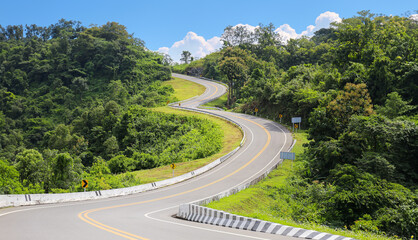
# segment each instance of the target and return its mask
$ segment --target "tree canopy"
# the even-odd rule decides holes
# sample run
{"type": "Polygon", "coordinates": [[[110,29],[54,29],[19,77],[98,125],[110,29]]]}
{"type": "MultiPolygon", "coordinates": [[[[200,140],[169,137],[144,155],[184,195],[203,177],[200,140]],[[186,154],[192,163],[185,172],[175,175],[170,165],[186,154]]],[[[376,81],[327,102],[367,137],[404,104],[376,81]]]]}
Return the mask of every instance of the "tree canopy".
{"type": "MultiPolygon", "coordinates": [[[[317,30],[311,38],[304,37],[283,42],[272,24],[260,25],[252,31],[244,26],[226,27],[221,38],[224,44],[222,49],[190,64],[172,69],[192,74],[199,71],[204,77],[222,80],[229,85],[229,100],[225,106],[239,112],[253,113],[256,107],[260,116],[278,120],[278,114],[283,115],[282,122],[288,123],[292,117],[301,117],[310,140],[302,157],[299,161],[300,169],[296,179],[287,180],[288,187],[274,190],[292,197],[289,204],[295,204],[295,214],[291,216],[296,221],[305,220],[337,227],[342,227],[410,238],[418,232],[416,221],[418,209],[416,191],[418,187],[417,168],[418,131],[417,122],[418,24],[416,20],[407,17],[378,15],[362,10],[357,16],[344,19],[339,23],[332,23],[330,28],[317,30]]],[[[281,208],[279,203],[273,211],[281,208]]]]}

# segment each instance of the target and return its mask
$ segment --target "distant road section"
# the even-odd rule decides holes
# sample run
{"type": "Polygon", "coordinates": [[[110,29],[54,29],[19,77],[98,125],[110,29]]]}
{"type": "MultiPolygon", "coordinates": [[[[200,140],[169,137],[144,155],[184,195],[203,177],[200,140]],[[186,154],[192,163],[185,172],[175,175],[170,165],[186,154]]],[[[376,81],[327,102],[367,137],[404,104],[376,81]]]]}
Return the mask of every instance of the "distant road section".
{"type": "MultiPolygon", "coordinates": [[[[0,239],[15,240],[35,239],[44,240],[50,239],[57,240],[89,240],[93,239],[108,240],[122,239],[182,240],[194,239],[205,240],[224,239],[231,240],[254,239],[296,239],[294,238],[222,227],[186,221],[171,217],[177,212],[179,205],[206,198],[252,180],[279,162],[279,152],[287,150],[292,143],[291,134],[283,127],[271,121],[247,115],[235,113],[199,109],[204,111],[227,117],[240,124],[245,132],[246,140],[243,146],[236,153],[223,163],[209,171],[184,182],[155,190],[127,196],[96,200],[68,203],[0,209],[0,239]]],[[[226,92],[226,86],[217,83],[179,74],[173,74],[173,76],[199,83],[206,87],[205,94],[180,104],[185,107],[193,108],[218,97],[226,92]]]]}

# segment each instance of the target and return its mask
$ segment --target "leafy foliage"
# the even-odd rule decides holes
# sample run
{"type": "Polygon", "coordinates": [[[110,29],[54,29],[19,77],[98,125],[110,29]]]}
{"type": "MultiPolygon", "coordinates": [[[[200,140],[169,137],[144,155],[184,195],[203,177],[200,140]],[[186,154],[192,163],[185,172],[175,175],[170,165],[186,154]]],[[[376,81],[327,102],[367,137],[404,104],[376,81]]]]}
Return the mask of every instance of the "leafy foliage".
{"type": "Polygon", "coordinates": [[[167,64],[168,58],[146,49],[143,41],[128,33],[125,26],[112,22],[99,26],[94,25],[86,28],[80,22],[63,20],[46,28],[35,25],[0,27],[0,172],[0,194],[81,191],[80,180],[86,178],[90,180],[89,189],[108,189],[139,184],[140,180],[127,173],[120,177],[114,174],[155,167],[173,162],[188,161],[208,156],[220,150],[222,141],[222,136],[217,125],[191,117],[179,117],[155,112],[142,108],[165,105],[167,101],[172,99],[173,88],[160,83],[171,78],[171,71],[167,64]]]}
{"type": "Polygon", "coordinates": [[[289,122],[291,117],[302,117],[303,125],[309,134],[310,141],[301,160],[303,166],[295,179],[289,180],[289,186],[277,190],[286,197],[278,197],[277,208],[286,205],[278,215],[288,216],[286,211],[291,209],[291,218],[296,221],[311,221],[336,227],[344,227],[409,238],[417,233],[416,223],[417,203],[417,161],[418,138],[417,131],[417,79],[418,24],[413,18],[372,14],[368,11],[360,11],[358,15],[332,24],[331,28],[318,30],[312,38],[292,39],[286,42],[280,42],[280,37],[275,34],[273,25],[261,25],[254,33],[241,26],[226,28],[222,37],[224,48],[193,64],[187,65],[184,69],[199,67],[205,77],[216,78],[229,84],[229,100],[226,106],[237,111],[253,113],[256,107],[260,114],[276,120],[281,113],[283,122],[289,122]]]}

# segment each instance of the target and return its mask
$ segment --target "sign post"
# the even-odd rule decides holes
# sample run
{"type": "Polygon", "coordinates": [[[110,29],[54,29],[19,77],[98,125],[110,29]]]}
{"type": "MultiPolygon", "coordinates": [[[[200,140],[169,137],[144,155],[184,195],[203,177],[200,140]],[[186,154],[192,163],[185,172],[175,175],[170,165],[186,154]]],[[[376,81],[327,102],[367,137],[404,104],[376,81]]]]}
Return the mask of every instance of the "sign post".
{"type": "Polygon", "coordinates": [[[292,117],[292,129],[294,132],[294,128],[300,128],[301,124],[301,117],[292,117]]]}
{"type": "Polygon", "coordinates": [[[295,153],[291,152],[280,152],[280,159],[286,160],[284,159],[293,160],[292,163],[292,169],[293,167],[293,162],[295,159],[295,153]]]}
{"type": "Polygon", "coordinates": [[[174,170],[176,167],[177,166],[173,163],[169,166],[173,169],[172,174],[173,178],[174,176],[174,170]]]}
{"type": "Polygon", "coordinates": [[[255,110],[255,114],[257,117],[258,108],[255,108],[254,112],[255,110]]]}
{"type": "Polygon", "coordinates": [[[278,116],[280,120],[280,124],[281,122],[283,116],[284,115],[280,114],[278,116]]]}
{"type": "Polygon", "coordinates": [[[82,184],[82,188],[84,188],[84,192],[86,192],[86,188],[88,187],[88,180],[85,179],[81,181],[83,182],[80,184],[82,184]]]}

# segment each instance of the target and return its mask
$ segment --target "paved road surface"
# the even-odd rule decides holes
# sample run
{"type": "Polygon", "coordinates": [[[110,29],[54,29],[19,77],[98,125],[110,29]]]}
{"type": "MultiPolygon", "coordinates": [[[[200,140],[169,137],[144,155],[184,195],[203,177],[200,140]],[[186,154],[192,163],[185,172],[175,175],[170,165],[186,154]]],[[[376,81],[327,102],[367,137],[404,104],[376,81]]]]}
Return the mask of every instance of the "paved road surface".
{"type": "MultiPolygon", "coordinates": [[[[212,111],[233,119],[243,125],[247,140],[241,149],[225,162],[206,173],[181,183],[160,189],[128,196],[79,202],[0,209],[0,239],[11,240],[37,239],[42,240],[78,239],[83,240],[97,239],[104,240],[125,239],[178,240],[197,239],[201,240],[228,239],[295,239],[293,238],[241,230],[190,222],[170,217],[176,213],[180,204],[191,202],[210,196],[250,180],[256,177],[279,160],[278,155],[279,151],[288,149],[292,141],[290,134],[283,128],[273,122],[247,115],[218,111],[212,111]]],[[[195,107],[201,103],[220,96],[226,91],[225,87],[216,83],[181,75],[172,74],[201,84],[208,88],[206,92],[198,98],[182,103],[182,106],[195,107]]]]}

